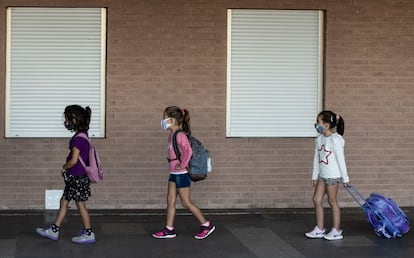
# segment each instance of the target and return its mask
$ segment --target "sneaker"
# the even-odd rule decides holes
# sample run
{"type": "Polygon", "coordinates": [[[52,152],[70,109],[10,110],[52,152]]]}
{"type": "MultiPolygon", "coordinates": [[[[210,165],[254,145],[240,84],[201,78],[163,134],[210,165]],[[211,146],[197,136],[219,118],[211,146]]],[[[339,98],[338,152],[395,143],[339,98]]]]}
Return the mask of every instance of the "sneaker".
{"type": "Polygon", "coordinates": [[[318,238],[324,238],[325,236],[325,229],[321,230],[318,226],[315,226],[313,230],[309,232],[305,233],[305,236],[309,238],[315,239],[318,238]]]}
{"type": "Polygon", "coordinates": [[[170,230],[166,227],[160,231],[153,234],[151,235],[155,238],[160,239],[164,239],[175,238],[176,236],[175,230],[170,230]]]}
{"type": "Polygon", "coordinates": [[[59,231],[54,232],[51,227],[47,228],[37,228],[36,231],[40,236],[45,237],[52,240],[58,240],[59,235],[59,231]]]}
{"type": "Polygon", "coordinates": [[[80,235],[77,236],[72,238],[72,242],[75,243],[83,244],[86,243],[95,243],[96,241],[94,232],[91,232],[91,233],[89,236],[83,229],[80,234],[80,235]]]}
{"type": "Polygon", "coordinates": [[[337,231],[335,228],[331,228],[333,229],[323,237],[327,240],[339,240],[343,239],[342,230],[337,231]]]}
{"type": "Polygon", "coordinates": [[[201,226],[200,228],[200,232],[194,236],[197,239],[202,240],[200,239],[205,239],[207,237],[212,233],[214,232],[215,228],[215,227],[211,222],[209,226],[201,226]]]}

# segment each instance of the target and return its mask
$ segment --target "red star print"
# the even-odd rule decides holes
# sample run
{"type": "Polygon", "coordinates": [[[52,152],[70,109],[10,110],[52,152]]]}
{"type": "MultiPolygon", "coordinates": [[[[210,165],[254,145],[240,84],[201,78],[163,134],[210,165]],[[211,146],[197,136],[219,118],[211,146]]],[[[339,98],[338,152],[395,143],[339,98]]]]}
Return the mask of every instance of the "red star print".
{"type": "Polygon", "coordinates": [[[319,162],[321,163],[328,164],[328,157],[331,155],[332,151],[326,150],[326,148],[324,144],[323,144],[319,150],[318,149],[319,155],[319,162]]]}

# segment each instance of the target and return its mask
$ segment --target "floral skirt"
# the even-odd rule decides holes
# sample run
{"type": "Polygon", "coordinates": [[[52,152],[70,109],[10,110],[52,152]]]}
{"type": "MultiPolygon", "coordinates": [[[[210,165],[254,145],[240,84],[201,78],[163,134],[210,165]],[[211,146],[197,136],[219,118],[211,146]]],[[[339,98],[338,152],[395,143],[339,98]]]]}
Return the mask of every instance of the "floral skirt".
{"type": "Polygon", "coordinates": [[[71,201],[71,200],[80,201],[87,201],[89,196],[91,196],[90,186],[90,182],[88,177],[86,175],[84,176],[74,176],[70,175],[65,182],[65,188],[63,194],[66,200],[71,201]]]}

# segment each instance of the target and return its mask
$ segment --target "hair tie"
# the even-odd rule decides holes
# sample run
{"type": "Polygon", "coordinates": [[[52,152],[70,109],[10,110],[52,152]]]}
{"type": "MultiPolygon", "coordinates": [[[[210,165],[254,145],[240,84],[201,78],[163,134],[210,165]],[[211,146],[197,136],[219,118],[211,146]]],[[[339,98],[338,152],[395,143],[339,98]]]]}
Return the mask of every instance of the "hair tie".
{"type": "Polygon", "coordinates": [[[182,114],[184,115],[185,114],[185,110],[183,109],[181,109],[182,114]]]}
{"type": "Polygon", "coordinates": [[[337,122],[336,120],[336,124],[338,124],[340,117],[341,119],[340,115],[337,115],[336,118],[337,122]]]}

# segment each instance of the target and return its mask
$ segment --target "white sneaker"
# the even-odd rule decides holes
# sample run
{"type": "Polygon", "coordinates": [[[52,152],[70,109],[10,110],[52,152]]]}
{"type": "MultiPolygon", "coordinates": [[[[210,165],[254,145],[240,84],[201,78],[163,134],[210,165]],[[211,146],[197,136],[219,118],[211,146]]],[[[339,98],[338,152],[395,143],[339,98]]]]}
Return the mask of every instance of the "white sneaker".
{"type": "Polygon", "coordinates": [[[315,226],[313,230],[309,232],[305,233],[305,235],[306,237],[315,239],[316,238],[324,238],[325,236],[325,229],[322,230],[317,227],[319,226],[315,226]]]}
{"type": "Polygon", "coordinates": [[[48,238],[52,240],[58,240],[59,235],[59,231],[54,232],[51,227],[47,228],[37,228],[36,231],[40,236],[48,238]]]}
{"type": "Polygon", "coordinates": [[[92,231],[90,235],[86,234],[87,233],[83,231],[80,235],[72,238],[72,242],[77,243],[83,244],[86,243],[94,243],[96,242],[95,235],[92,231]]]}
{"type": "Polygon", "coordinates": [[[323,237],[327,240],[339,240],[343,239],[342,230],[337,231],[335,228],[331,228],[333,229],[326,235],[323,237]]]}

